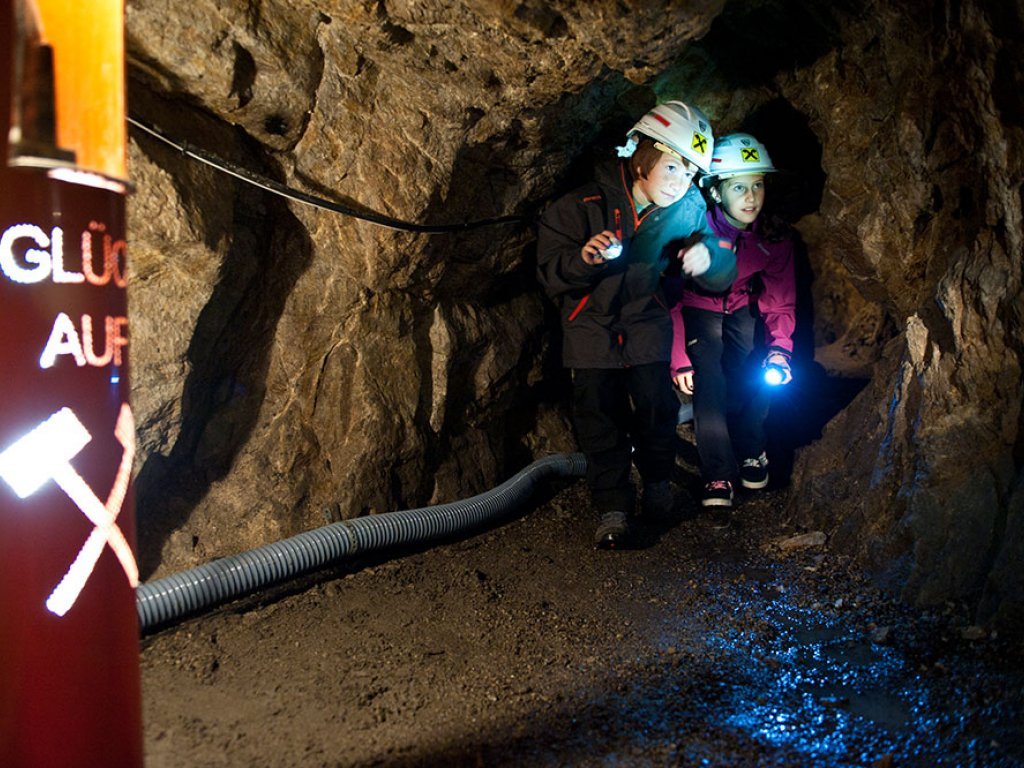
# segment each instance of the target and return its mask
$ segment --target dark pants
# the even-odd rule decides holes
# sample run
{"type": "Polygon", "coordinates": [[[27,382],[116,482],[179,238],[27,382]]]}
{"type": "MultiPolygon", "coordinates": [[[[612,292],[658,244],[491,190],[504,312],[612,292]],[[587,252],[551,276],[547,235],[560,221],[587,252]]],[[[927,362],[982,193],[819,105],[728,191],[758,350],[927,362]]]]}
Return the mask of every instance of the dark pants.
{"type": "Polygon", "coordinates": [[[738,476],[738,461],[759,456],[766,446],[764,424],[769,408],[769,396],[763,383],[762,360],[766,353],[763,342],[763,326],[753,305],[728,314],[690,308],[683,309],[688,354],[694,369],[694,421],[697,446],[705,482],[724,480],[735,482],[738,476]]]}
{"type": "Polygon", "coordinates": [[[617,369],[573,369],[574,417],[578,442],[587,459],[587,479],[594,505],[599,512],[618,511],[631,512],[634,504],[634,491],[629,478],[633,459],[645,484],[668,480],[675,464],[675,429],[679,405],[671,385],[668,362],[662,362],[617,369]]]}

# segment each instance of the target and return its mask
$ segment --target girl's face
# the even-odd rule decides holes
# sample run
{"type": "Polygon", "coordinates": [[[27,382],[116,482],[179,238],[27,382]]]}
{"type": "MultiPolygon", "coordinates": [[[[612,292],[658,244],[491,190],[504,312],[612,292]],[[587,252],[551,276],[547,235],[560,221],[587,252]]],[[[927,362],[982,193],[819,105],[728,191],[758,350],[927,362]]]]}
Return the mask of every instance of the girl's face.
{"type": "Polygon", "coordinates": [[[666,207],[681,199],[690,186],[696,171],[695,165],[662,152],[661,157],[645,178],[638,177],[634,182],[633,191],[635,199],[641,208],[652,203],[662,207],[666,207]]]}
{"type": "Polygon", "coordinates": [[[718,190],[721,206],[728,222],[739,229],[745,229],[756,220],[763,207],[765,198],[764,174],[758,173],[732,177],[721,182],[718,186],[718,190]]]}

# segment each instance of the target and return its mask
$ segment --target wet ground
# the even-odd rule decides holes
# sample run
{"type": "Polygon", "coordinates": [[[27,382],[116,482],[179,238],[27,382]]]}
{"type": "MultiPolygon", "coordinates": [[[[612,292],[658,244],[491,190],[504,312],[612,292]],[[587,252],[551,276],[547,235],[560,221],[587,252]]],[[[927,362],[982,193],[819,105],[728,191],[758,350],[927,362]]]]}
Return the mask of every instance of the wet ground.
{"type": "Polygon", "coordinates": [[[635,549],[603,553],[591,549],[592,522],[581,483],[564,483],[545,492],[536,507],[472,537],[340,567],[215,611],[144,638],[142,655],[147,766],[950,766],[1024,766],[1024,657],[1021,644],[972,627],[953,605],[926,614],[898,607],[849,572],[841,558],[813,539],[789,550],[784,542],[800,534],[781,519],[783,490],[743,499],[732,528],[716,529],[707,515],[697,514],[688,487],[693,478],[681,469],[680,518],[671,524],[639,526],[635,549]]]}

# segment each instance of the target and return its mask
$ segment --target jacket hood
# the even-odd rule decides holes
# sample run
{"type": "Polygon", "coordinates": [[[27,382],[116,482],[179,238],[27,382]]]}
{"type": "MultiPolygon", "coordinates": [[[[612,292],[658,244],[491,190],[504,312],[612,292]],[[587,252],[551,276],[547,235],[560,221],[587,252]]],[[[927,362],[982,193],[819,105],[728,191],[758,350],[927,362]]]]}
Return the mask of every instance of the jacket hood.
{"type": "Polygon", "coordinates": [[[594,178],[595,182],[602,186],[609,187],[623,191],[628,190],[631,185],[632,180],[629,172],[623,161],[615,159],[611,159],[600,163],[594,168],[594,178]],[[626,188],[623,187],[623,180],[625,180],[626,188]]]}

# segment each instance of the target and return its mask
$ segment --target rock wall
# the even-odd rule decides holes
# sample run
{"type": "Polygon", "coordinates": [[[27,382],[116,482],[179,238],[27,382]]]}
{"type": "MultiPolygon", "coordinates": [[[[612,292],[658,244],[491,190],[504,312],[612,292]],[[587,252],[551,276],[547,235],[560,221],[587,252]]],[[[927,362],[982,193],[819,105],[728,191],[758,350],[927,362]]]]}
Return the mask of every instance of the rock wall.
{"type": "MultiPolygon", "coordinates": [[[[529,224],[434,236],[391,231],[316,208],[285,202],[194,162],[140,131],[133,131],[130,161],[137,192],[130,202],[134,392],[143,458],[137,482],[143,563],[149,573],[174,570],[345,517],[461,498],[492,486],[540,450],[570,448],[564,417],[537,407],[548,384],[545,309],[532,277],[529,224]]],[[[509,213],[530,214],[616,113],[633,117],[654,99],[637,85],[665,66],[673,53],[707,30],[721,2],[694,3],[685,14],[664,3],[350,2],[231,2],[203,0],[187,8],[165,0],[130,0],[127,11],[131,114],[173,136],[312,194],[417,223],[464,222],[509,213]]]]}
{"type": "Polygon", "coordinates": [[[997,619],[1020,626],[1024,620],[1024,584],[1018,566],[1022,553],[1022,379],[1021,215],[1022,139],[1021,60],[1024,20],[1021,3],[970,3],[874,5],[843,30],[843,46],[780,81],[795,105],[808,114],[824,148],[823,166],[829,177],[820,214],[830,225],[830,247],[853,276],[863,295],[882,305],[900,330],[874,371],[872,383],[801,457],[793,480],[792,515],[808,524],[828,527],[836,547],[850,552],[908,599],[927,604],[961,599],[979,607],[979,620],[997,619]]]}
{"type": "MultiPolygon", "coordinates": [[[[529,218],[540,204],[585,177],[591,161],[611,148],[634,118],[658,99],[681,98],[704,106],[719,132],[749,128],[767,142],[778,164],[793,171],[785,202],[807,245],[814,323],[803,330],[821,365],[834,372],[871,376],[871,383],[798,457],[792,479],[791,517],[832,534],[832,542],[913,601],[968,600],[983,618],[1021,621],[1023,585],[1014,565],[1024,553],[1021,482],[1021,72],[1024,13],[1021,3],[846,0],[825,6],[800,0],[689,3],[594,0],[588,3],[490,0],[339,2],[197,0],[187,10],[166,0],[128,0],[129,112],[176,137],[314,195],[419,223],[462,222],[511,213],[529,218]]],[[[343,517],[449,500],[490,487],[540,451],[571,449],[551,318],[533,283],[531,227],[525,222],[438,236],[397,232],[275,197],[210,169],[134,129],[130,164],[137,191],[130,202],[134,394],[143,452],[137,484],[143,558],[149,573],[174,570],[343,517]]]]}

